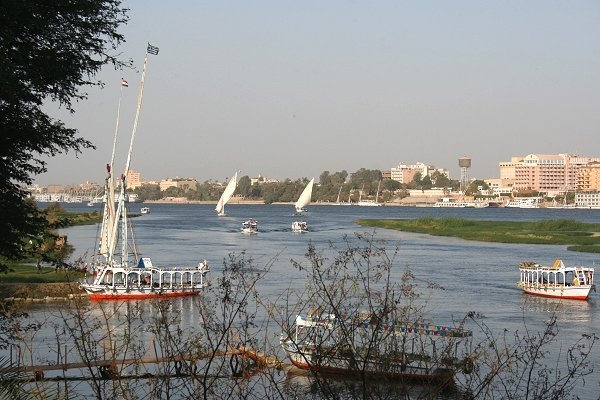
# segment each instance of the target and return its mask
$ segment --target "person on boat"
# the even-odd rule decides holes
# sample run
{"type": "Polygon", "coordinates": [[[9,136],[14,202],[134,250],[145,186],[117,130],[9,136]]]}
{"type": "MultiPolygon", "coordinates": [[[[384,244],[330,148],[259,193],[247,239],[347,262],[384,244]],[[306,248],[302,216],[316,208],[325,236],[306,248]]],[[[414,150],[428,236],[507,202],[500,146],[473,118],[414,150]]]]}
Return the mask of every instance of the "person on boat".
{"type": "Polygon", "coordinates": [[[208,270],[208,264],[206,260],[205,259],[199,263],[197,268],[198,268],[199,271],[203,271],[208,270]]]}

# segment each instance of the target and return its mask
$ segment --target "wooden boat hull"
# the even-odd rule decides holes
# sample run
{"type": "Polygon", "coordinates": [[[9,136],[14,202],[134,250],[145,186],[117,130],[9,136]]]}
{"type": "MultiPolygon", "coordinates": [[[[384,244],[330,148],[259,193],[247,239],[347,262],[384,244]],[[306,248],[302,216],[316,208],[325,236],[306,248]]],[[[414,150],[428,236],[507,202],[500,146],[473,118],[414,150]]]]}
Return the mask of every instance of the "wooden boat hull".
{"type": "Polygon", "coordinates": [[[367,314],[340,318],[332,314],[297,316],[293,332],[288,334],[282,333],[280,344],[287,357],[296,368],[320,374],[335,375],[344,378],[362,378],[366,375],[370,378],[401,382],[437,383],[443,385],[452,381],[456,372],[461,368],[466,374],[470,372],[465,360],[458,356],[459,341],[468,340],[462,344],[467,344],[473,333],[463,328],[446,327],[427,323],[407,323],[396,321],[375,326],[371,325],[372,315],[367,314]],[[376,334],[377,339],[373,339],[373,328],[376,334]],[[347,343],[348,339],[352,340],[352,346],[347,343]]]}
{"type": "Polygon", "coordinates": [[[591,285],[587,285],[575,287],[554,286],[548,285],[543,286],[522,287],[524,293],[543,297],[568,299],[577,300],[587,300],[592,287],[591,285]]]}
{"type": "Polygon", "coordinates": [[[413,367],[409,365],[399,363],[392,369],[388,364],[384,370],[376,362],[369,362],[359,361],[346,357],[327,357],[327,362],[316,360],[318,361],[314,362],[315,358],[313,354],[309,353],[297,352],[285,350],[286,354],[292,365],[302,370],[310,371],[329,376],[337,376],[345,378],[359,377],[363,374],[375,379],[402,381],[420,383],[433,382],[447,384],[454,379],[455,369],[439,367],[441,368],[430,369],[422,367],[413,367]],[[352,362],[357,363],[353,369],[349,366],[352,362]]]}

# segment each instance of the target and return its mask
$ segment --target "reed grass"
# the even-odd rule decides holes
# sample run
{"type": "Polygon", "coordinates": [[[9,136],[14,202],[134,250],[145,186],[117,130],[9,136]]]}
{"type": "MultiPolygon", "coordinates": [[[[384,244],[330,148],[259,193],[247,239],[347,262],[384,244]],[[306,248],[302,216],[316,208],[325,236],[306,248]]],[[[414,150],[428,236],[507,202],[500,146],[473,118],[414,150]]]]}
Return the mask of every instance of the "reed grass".
{"type": "Polygon", "coordinates": [[[355,221],[359,225],[367,227],[374,227],[441,236],[455,237],[470,240],[488,242],[534,244],[568,245],[568,250],[574,251],[600,253],[600,224],[583,223],[575,220],[565,219],[546,220],[533,222],[511,221],[493,221],[469,220],[458,218],[446,218],[423,217],[415,219],[363,219],[355,221]]]}

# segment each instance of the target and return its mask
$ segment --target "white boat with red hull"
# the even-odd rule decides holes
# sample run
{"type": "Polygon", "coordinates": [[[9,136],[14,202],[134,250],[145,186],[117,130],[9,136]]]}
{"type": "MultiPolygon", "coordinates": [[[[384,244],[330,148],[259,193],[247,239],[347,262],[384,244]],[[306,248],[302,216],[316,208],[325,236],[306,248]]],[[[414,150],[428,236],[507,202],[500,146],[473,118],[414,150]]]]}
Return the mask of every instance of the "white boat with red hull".
{"type": "Polygon", "coordinates": [[[136,114],[124,171],[119,181],[120,191],[117,199],[115,197],[113,169],[117,142],[121,99],[119,103],[111,161],[106,165],[107,175],[105,182],[104,210],[95,252],[91,260],[92,277],[81,282],[81,287],[91,299],[103,300],[108,299],[140,299],[174,297],[197,295],[204,286],[204,278],[209,269],[205,259],[196,266],[179,267],[155,266],[148,257],[141,257],[138,251],[126,207],[127,199],[127,178],[129,174],[134,141],[141,108],[148,53],[157,55],[158,49],[148,44],[141,81],[136,114]]]}
{"type": "Polygon", "coordinates": [[[534,262],[524,262],[519,265],[520,277],[518,285],[525,293],[545,297],[580,300],[587,300],[591,291],[595,291],[594,276],[594,268],[587,266],[566,266],[561,259],[557,259],[552,266],[544,266],[534,262]]]}

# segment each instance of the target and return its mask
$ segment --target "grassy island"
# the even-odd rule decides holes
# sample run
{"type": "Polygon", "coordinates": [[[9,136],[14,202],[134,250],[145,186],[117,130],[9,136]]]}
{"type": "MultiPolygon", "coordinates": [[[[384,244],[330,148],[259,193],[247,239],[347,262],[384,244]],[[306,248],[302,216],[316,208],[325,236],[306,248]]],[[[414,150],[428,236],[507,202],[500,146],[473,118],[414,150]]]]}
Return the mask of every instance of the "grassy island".
{"type": "Polygon", "coordinates": [[[355,221],[359,225],[367,227],[374,227],[441,236],[457,237],[467,240],[506,243],[539,244],[566,245],[568,250],[581,252],[600,253],[600,224],[584,223],[568,219],[545,220],[534,222],[506,221],[491,221],[469,220],[458,218],[445,218],[423,217],[416,219],[363,219],[355,221]]]}

